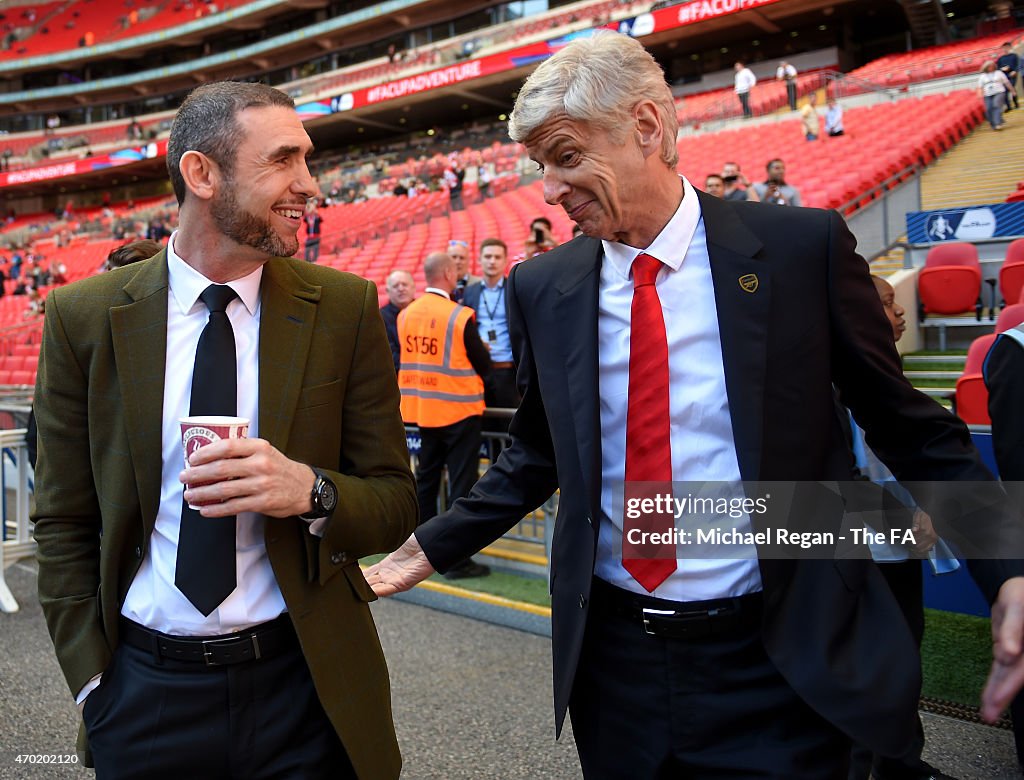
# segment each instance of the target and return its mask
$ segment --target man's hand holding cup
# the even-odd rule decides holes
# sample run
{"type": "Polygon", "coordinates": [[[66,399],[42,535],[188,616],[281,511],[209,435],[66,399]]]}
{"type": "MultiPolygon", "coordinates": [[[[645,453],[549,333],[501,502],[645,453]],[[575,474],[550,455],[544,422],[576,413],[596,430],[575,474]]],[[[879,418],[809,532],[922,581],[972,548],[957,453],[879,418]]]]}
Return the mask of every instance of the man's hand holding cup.
{"type": "Polygon", "coordinates": [[[263,439],[247,437],[249,422],[246,418],[228,417],[190,417],[181,419],[182,439],[185,457],[185,468],[178,477],[185,486],[185,500],[205,517],[225,517],[248,511],[275,517],[286,517],[307,512],[311,509],[311,492],[316,476],[309,466],[289,459],[263,439]]]}

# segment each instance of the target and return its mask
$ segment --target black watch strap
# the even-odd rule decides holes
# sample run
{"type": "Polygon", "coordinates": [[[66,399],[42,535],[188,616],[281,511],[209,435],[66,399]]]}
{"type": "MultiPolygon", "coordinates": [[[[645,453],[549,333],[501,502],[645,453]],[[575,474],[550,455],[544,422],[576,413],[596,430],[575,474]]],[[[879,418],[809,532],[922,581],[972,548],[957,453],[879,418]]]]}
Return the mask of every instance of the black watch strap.
{"type": "Polygon", "coordinates": [[[311,510],[300,515],[300,519],[313,520],[331,516],[337,504],[338,498],[337,488],[333,481],[318,469],[311,467],[316,477],[311,492],[311,510]]]}

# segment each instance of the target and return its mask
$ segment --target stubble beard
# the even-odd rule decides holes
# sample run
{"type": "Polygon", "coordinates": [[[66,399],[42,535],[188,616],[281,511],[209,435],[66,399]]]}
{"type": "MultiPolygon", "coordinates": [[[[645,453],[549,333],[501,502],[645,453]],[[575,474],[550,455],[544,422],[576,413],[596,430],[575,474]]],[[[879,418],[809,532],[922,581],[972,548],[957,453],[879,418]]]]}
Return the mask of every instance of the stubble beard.
{"type": "Polygon", "coordinates": [[[242,245],[251,247],[270,256],[287,257],[293,256],[298,250],[299,246],[297,235],[286,237],[281,236],[268,221],[242,209],[235,195],[235,183],[230,179],[212,204],[211,213],[216,225],[225,236],[242,245]]]}

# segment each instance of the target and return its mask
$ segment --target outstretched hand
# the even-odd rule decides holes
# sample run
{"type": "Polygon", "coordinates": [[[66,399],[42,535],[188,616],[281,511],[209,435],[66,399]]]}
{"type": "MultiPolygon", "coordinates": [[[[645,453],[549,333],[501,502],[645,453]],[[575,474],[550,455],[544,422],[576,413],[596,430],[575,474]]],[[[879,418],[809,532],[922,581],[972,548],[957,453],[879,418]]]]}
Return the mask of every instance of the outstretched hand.
{"type": "Polygon", "coordinates": [[[982,695],[981,715],[989,723],[996,721],[1024,684],[1024,654],[1022,650],[1022,637],[1024,633],[1024,577],[1015,577],[1006,581],[1000,589],[997,600],[992,609],[993,664],[982,695]]]}
{"type": "Polygon", "coordinates": [[[364,577],[378,596],[385,597],[406,591],[427,578],[435,572],[415,536],[411,535],[401,547],[364,571],[364,577]]]}

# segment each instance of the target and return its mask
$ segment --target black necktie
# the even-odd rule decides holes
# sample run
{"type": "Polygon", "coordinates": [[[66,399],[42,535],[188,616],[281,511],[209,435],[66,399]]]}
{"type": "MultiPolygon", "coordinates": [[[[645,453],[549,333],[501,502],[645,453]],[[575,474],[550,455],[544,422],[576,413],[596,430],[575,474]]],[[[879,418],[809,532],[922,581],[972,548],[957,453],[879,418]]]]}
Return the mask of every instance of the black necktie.
{"type": "MultiPolygon", "coordinates": [[[[196,510],[191,509],[183,499],[174,584],[204,616],[211,614],[236,587],[235,542],[235,517],[205,518],[196,510]]],[[[190,415],[236,415],[237,381],[234,333],[225,309],[237,295],[232,288],[222,285],[211,285],[199,296],[209,310],[209,319],[198,341],[191,392],[190,415]]]]}

